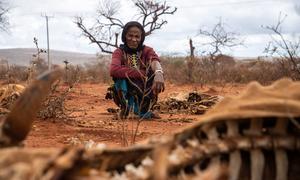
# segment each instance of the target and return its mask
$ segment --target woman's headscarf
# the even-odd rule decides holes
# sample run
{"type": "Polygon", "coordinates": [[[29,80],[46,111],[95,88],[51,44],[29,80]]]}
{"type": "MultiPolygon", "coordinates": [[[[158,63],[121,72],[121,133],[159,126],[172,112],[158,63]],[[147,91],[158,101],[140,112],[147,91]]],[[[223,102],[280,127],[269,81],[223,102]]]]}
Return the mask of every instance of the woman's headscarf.
{"type": "Polygon", "coordinates": [[[145,39],[145,31],[143,27],[139,22],[135,21],[131,21],[127,23],[126,23],[123,29],[121,39],[122,37],[122,43],[123,41],[124,45],[119,46],[125,50],[125,51],[130,52],[134,52],[139,51],[143,49],[143,43],[145,39]],[[141,36],[141,40],[137,48],[136,49],[132,49],[127,46],[126,39],[126,35],[130,27],[136,27],[140,29],[142,33],[141,36]]]}

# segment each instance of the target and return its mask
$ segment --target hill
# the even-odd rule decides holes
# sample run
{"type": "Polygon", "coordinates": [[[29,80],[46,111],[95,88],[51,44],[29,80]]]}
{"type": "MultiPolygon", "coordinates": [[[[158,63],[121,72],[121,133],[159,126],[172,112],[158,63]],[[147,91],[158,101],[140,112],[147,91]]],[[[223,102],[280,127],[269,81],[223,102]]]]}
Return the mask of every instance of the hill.
{"type": "MultiPolygon", "coordinates": [[[[14,48],[10,49],[0,49],[0,59],[3,60],[7,60],[9,64],[23,65],[27,66],[29,65],[31,60],[33,60],[33,54],[37,53],[36,52],[36,49],[32,48],[14,48]]],[[[83,64],[87,62],[96,61],[96,58],[97,59],[95,54],[90,54],[74,52],[63,51],[55,50],[51,50],[50,53],[50,60],[52,64],[63,64],[63,61],[67,60],[72,64],[74,65],[79,64],[83,64]]],[[[47,62],[47,54],[42,52],[41,57],[44,58],[47,62]]]]}

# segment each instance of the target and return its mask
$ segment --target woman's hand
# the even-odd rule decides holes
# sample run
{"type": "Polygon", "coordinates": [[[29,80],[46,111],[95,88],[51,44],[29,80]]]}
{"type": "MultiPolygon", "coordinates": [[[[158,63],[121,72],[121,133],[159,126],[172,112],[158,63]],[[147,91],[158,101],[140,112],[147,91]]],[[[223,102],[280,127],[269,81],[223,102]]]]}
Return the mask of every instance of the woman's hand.
{"type": "Polygon", "coordinates": [[[165,87],[164,83],[164,79],[162,71],[158,71],[156,72],[155,73],[153,82],[152,89],[153,93],[156,95],[164,91],[165,87]]]}

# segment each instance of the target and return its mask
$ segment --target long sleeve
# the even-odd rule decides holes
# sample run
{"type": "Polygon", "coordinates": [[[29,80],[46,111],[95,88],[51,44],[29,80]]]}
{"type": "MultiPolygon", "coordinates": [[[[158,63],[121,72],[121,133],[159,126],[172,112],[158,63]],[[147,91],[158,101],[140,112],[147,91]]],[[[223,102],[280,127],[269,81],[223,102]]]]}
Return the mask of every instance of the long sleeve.
{"type": "Polygon", "coordinates": [[[115,78],[127,78],[127,76],[131,78],[141,78],[143,75],[144,77],[145,72],[142,71],[134,68],[128,67],[124,65],[121,64],[123,54],[121,49],[117,49],[113,52],[112,57],[112,59],[110,67],[110,75],[115,78]]]}
{"type": "Polygon", "coordinates": [[[159,61],[160,63],[160,60],[158,56],[154,50],[153,49],[153,48],[146,46],[145,48],[146,56],[147,60],[152,62],[153,61],[159,61]]]}

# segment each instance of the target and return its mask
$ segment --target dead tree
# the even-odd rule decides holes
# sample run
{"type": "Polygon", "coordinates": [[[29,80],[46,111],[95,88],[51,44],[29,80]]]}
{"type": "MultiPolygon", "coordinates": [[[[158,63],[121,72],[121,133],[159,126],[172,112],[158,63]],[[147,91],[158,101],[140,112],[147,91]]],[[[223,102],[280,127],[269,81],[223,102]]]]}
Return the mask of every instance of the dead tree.
{"type": "Polygon", "coordinates": [[[224,50],[230,48],[231,48],[242,45],[243,41],[238,38],[239,34],[238,34],[234,32],[229,32],[225,29],[225,25],[222,21],[221,18],[218,23],[213,27],[211,31],[205,31],[207,30],[200,29],[198,35],[203,36],[204,36],[210,39],[210,41],[206,43],[202,44],[205,46],[209,46],[210,50],[207,52],[213,61],[218,55],[222,55],[224,50]]]}
{"type": "Polygon", "coordinates": [[[208,51],[204,51],[204,55],[209,57],[207,58],[210,67],[206,68],[211,72],[209,72],[212,76],[217,75],[217,65],[221,58],[224,50],[233,48],[237,46],[243,45],[243,40],[240,39],[239,34],[234,32],[230,32],[225,29],[225,25],[222,21],[221,18],[218,23],[209,31],[207,30],[199,29],[198,36],[202,36],[209,39],[209,41],[207,42],[202,44],[203,48],[208,48],[208,51]]]}
{"type": "MultiPolygon", "coordinates": [[[[100,6],[97,12],[98,17],[97,17],[95,25],[89,28],[85,25],[83,17],[78,16],[75,20],[75,23],[82,32],[82,35],[89,39],[91,43],[95,44],[99,47],[102,52],[111,54],[113,49],[118,47],[118,41],[119,35],[125,23],[118,17],[116,15],[120,8],[120,4],[114,1],[108,0],[101,0],[100,6]]],[[[177,9],[176,7],[172,7],[166,4],[166,2],[156,2],[152,0],[133,0],[131,1],[137,9],[136,20],[141,22],[141,23],[145,29],[146,35],[147,36],[151,34],[156,30],[160,29],[168,22],[162,18],[165,15],[171,15],[175,13],[177,9]]]]}
{"type": "Polygon", "coordinates": [[[33,41],[36,47],[36,52],[37,50],[36,54],[32,54],[34,55],[32,56],[37,58],[37,60],[40,60],[40,54],[43,53],[47,53],[47,51],[43,49],[39,48],[38,44],[38,40],[35,36],[34,38],[34,41],[33,41]]]}
{"type": "Polygon", "coordinates": [[[194,64],[195,60],[194,54],[195,46],[194,48],[192,39],[189,40],[190,52],[190,58],[189,58],[187,63],[188,69],[188,80],[189,82],[193,82],[193,75],[194,67],[193,69],[195,62],[194,64]]]}
{"type": "Polygon", "coordinates": [[[0,30],[3,31],[7,31],[7,30],[9,23],[8,19],[7,14],[9,10],[7,3],[3,0],[0,0],[0,30]]]}
{"type": "Polygon", "coordinates": [[[45,61],[41,56],[40,57],[41,53],[46,53],[46,50],[39,48],[38,41],[39,40],[35,37],[34,36],[33,41],[36,47],[36,53],[35,53],[32,55],[33,59],[30,63],[30,65],[28,69],[28,76],[27,83],[30,83],[34,78],[35,80],[36,76],[44,72],[47,68],[47,66],[45,61]]]}
{"type": "Polygon", "coordinates": [[[300,78],[300,61],[299,57],[300,51],[300,36],[298,36],[290,38],[289,37],[288,35],[283,33],[282,29],[282,25],[287,15],[282,16],[280,12],[277,23],[276,25],[268,26],[264,26],[262,27],[270,31],[271,31],[270,38],[271,36],[271,40],[266,47],[264,52],[268,54],[268,55],[275,56],[279,57],[280,58],[276,58],[281,65],[283,71],[284,70],[289,73],[290,72],[293,74],[286,74],[293,77],[292,78],[299,80],[300,78]]]}

